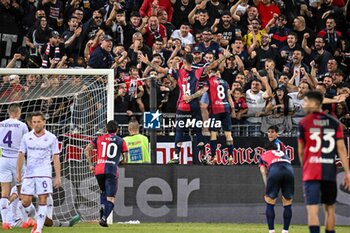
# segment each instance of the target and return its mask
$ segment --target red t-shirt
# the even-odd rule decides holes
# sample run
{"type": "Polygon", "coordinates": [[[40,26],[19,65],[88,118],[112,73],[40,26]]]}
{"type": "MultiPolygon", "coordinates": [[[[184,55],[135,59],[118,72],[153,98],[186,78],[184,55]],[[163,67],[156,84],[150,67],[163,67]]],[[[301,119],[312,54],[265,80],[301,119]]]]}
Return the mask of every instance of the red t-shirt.
{"type": "Polygon", "coordinates": [[[273,14],[276,13],[279,15],[280,14],[280,10],[278,6],[273,3],[269,6],[264,5],[260,0],[257,7],[259,13],[259,17],[262,23],[261,29],[265,28],[269,21],[273,18],[273,14]]]}
{"type": "Polygon", "coordinates": [[[156,32],[152,32],[150,29],[150,27],[146,27],[145,37],[146,39],[146,43],[151,49],[153,45],[156,38],[158,37],[162,38],[162,39],[167,37],[166,27],[161,24],[159,24],[158,30],[156,32]]]}

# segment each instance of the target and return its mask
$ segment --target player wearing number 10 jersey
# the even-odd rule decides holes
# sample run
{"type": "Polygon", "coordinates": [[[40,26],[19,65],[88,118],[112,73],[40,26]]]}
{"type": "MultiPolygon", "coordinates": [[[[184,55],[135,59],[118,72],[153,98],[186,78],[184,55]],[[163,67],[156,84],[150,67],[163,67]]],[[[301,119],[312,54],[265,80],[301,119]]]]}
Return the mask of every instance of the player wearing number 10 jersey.
{"type": "Polygon", "coordinates": [[[20,106],[17,104],[11,104],[8,108],[9,119],[0,122],[0,171],[1,193],[0,205],[2,220],[2,229],[9,229],[10,227],[9,220],[5,217],[8,216],[9,206],[9,199],[11,187],[11,183],[15,181],[17,158],[21,140],[24,134],[28,132],[28,129],[26,125],[18,120],[20,118],[21,112],[20,106]]]}
{"type": "Polygon", "coordinates": [[[123,156],[123,162],[126,163],[127,161],[127,154],[128,150],[126,142],[120,137],[116,135],[118,128],[118,123],[112,120],[107,123],[107,130],[108,134],[101,135],[96,138],[87,146],[85,150],[85,154],[90,165],[90,170],[94,172],[99,186],[101,191],[100,197],[101,205],[100,216],[100,220],[99,224],[104,227],[108,227],[107,222],[107,218],[113,210],[114,206],[115,197],[117,190],[118,169],[118,165],[121,159],[121,156],[123,156]],[[97,156],[96,167],[92,162],[92,157],[91,152],[95,147],[97,150],[97,156]]]}
{"type": "Polygon", "coordinates": [[[309,91],[304,98],[304,109],[308,114],[299,124],[298,148],[299,158],[303,166],[303,175],[304,189],[308,215],[308,221],[310,233],[319,233],[320,229],[318,215],[318,205],[321,201],[325,206],[326,216],[325,221],[326,233],[335,233],[335,205],[337,193],[336,176],[337,174],[335,157],[338,155],[343,165],[345,173],[344,178],[344,188],[350,190],[350,177],[349,166],[344,138],[342,125],[338,120],[327,114],[321,112],[323,96],[320,92],[314,91],[309,91]]]}

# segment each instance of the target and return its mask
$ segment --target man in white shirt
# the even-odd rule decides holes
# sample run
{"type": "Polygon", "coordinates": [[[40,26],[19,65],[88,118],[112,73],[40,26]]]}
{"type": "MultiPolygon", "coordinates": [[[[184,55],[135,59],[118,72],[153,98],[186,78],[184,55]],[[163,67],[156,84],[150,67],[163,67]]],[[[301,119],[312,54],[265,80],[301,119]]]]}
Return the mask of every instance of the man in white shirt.
{"type": "Polygon", "coordinates": [[[264,98],[263,97],[264,92],[260,89],[262,89],[262,83],[260,80],[256,79],[252,81],[251,85],[251,89],[247,90],[246,93],[246,100],[248,108],[248,112],[247,115],[250,116],[247,119],[248,124],[256,124],[261,123],[261,118],[260,116],[266,104],[266,102],[264,98]]]}
{"type": "Polygon", "coordinates": [[[9,199],[11,187],[11,183],[15,181],[16,167],[19,149],[21,140],[24,134],[26,134],[28,131],[27,125],[17,119],[20,119],[21,111],[19,104],[11,104],[8,108],[9,119],[0,122],[0,171],[1,193],[0,205],[2,221],[2,229],[6,230],[12,228],[7,218],[9,209],[9,199]]]}
{"type": "Polygon", "coordinates": [[[191,44],[191,45],[195,44],[195,40],[193,35],[189,32],[190,30],[190,26],[189,24],[185,22],[186,23],[182,23],[181,27],[173,32],[171,36],[171,38],[175,39],[179,39],[181,40],[181,44],[184,48],[185,45],[191,44]]]}
{"type": "Polygon", "coordinates": [[[288,94],[291,98],[294,105],[295,114],[294,114],[292,118],[293,124],[298,124],[301,119],[306,115],[304,111],[303,104],[304,106],[304,97],[307,92],[311,90],[309,84],[305,82],[301,82],[298,87],[298,92],[293,92],[288,94]]]}
{"type": "Polygon", "coordinates": [[[21,173],[25,158],[25,153],[27,156],[27,166],[23,178],[23,182],[21,190],[21,196],[22,204],[29,217],[33,217],[35,214],[35,208],[32,203],[33,195],[38,195],[38,203],[39,205],[36,219],[38,224],[31,231],[35,233],[41,233],[47,213],[47,196],[52,193],[52,168],[51,161],[53,161],[55,172],[54,185],[57,189],[61,183],[60,167],[58,141],[56,136],[44,128],[46,123],[45,118],[42,112],[37,112],[32,115],[32,124],[33,130],[23,136],[21,143],[17,164],[17,169],[16,176],[17,182],[22,182],[22,177],[21,173]]]}

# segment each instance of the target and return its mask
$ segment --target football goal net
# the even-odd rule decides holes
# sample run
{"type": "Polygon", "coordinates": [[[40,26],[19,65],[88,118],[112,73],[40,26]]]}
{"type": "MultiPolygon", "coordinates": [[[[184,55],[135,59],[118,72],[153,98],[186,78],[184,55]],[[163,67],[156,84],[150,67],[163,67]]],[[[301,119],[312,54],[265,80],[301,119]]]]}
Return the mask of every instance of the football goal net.
{"type": "Polygon", "coordinates": [[[93,174],[89,171],[87,162],[84,153],[85,146],[97,135],[104,132],[106,122],[113,119],[114,107],[114,71],[105,69],[0,69],[1,80],[0,85],[0,121],[7,118],[7,109],[8,105],[15,102],[20,104],[22,109],[21,117],[23,121],[36,111],[42,111],[46,118],[46,129],[55,134],[59,140],[62,182],[62,186],[58,189],[54,189],[54,218],[58,220],[67,220],[79,213],[84,221],[92,221],[99,218],[99,189],[93,174]]]}

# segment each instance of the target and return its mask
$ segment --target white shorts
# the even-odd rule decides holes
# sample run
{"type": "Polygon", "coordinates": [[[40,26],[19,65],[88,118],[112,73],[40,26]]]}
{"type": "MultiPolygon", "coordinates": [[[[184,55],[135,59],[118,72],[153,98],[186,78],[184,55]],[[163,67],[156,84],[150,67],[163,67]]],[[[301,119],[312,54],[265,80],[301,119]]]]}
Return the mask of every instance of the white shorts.
{"type": "Polygon", "coordinates": [[[15,181],[16,177],[16,170],[17,158],[12,158],[0,157],[0,182],[11,182],[15,181]]]}
{"type": "Polygon", "coordinates": [[[48,177],[35,177],[31,178],[24,178],[22,182],[21,193],[21,194],[28,195],[37,195],[50,194],[53,192],[52,183],[52,178],[48,177]]]}

